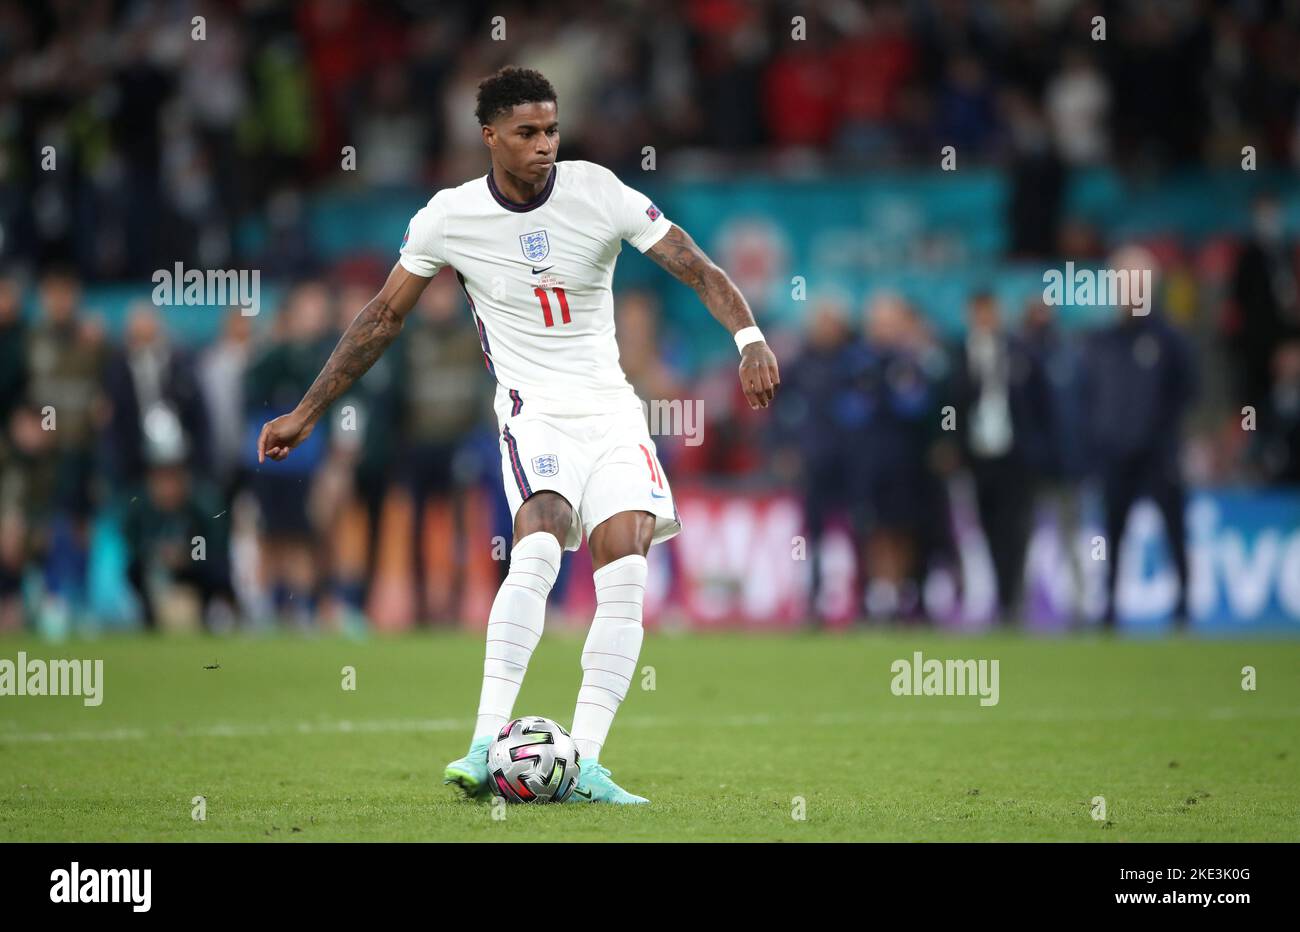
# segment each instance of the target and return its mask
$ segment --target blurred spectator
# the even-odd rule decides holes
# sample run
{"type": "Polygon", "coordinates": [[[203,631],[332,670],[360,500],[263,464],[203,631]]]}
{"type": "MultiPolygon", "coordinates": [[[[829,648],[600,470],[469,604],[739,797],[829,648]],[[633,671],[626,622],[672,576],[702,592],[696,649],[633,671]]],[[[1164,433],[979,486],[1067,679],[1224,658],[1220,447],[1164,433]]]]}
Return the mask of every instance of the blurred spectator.
{"type": "Polygon", "coordinates": [[[24,400],[26,394],[29,364],[26,354],[28,338],[28,328],[22,316],[21,291],[18,281],[11,277],[0,276],[0,431],[6,430],[13,410],[24,400]]]}
{"type": "Polygon", "coordinates": [[[946,145],[951,145],[964,157],[982,158],[988,155],[997,141],[1000,129],[997,118],[994,95],[984,65],[974,55],[960,54],[953,58],[948,67],[945,81],[940,86],[937,97],[937,137],[946,145]]]}
{"type": "Polygon", "coordinates": [[[1045,95],[1045,108],[1050,122],[1056,150],[1064,161],[1071,166],[1084,166],[1097,164],[1105,160],[1109,152],[1109,144],[1107,120],[1110,103],[1109,86],[1085,46],[1072,45],[1065,50],[1060,69],[1048,84],[1045,95]]]}
{"type": "Polygon", "coordinates": [[[902,155],[896,127],[908,82],[916,72],[918,53],[913,39],[908,33],[905,6],[897,1],[878,4],[856,33],[850,32],[833,53],[839,104],[838,150],[862,160],[902,155]]]}
{"type": "Polygon", "coordinates": [[[162,408],[175,417],[185,435],[186,466],[205,475],[212,465],[208,426],[208,413],[201,391],[195,364],[188,350],[174,346],[165,332],[158,310],[147,302],[138,302],[130,308],[122,350],[111,352],[103,381],[108,408],[104,437],[106,477],[119,486],[132,486],[143,480],[146,467],[145,422],[162,408]]]}
{"type": "MultiPolygon", "coordinates": [[[[402,375],[395,384],[401,389],[401,433],[405,446],[401,458],[413,504],[412,543],[417,620],[452,621],[460,609],[464,582],[463,547],[449,548],[453,562],[447,587],[430,587],[430,552],[427,546],[426,519],[430,505],[445,504],[451,515],[453,540],[462,540],[469,525],[467,488],[484,470],[474,457],[470,434],[485,417],[495,385],[486,372],[485,359],[475,324],[465,319],[460,290],[450,271],[437,275],[424,292],[404,331],[400,362],[402,375]]],[[[496,482],[495,462],[486,470],[496,482]]]]}
{"type": "Polygon", "coordinates": [[[370,103],[360,121],[357,143],[359,175],[370,190],[387,186],[406,186],[419,177],[427,140],[426,121],[414,106],[406,73],[396,62],[382,65],[372,78],[370,103]]]}
{"type": "Polygon", "coordinates": [[[1056,255],[1062,206],[1066,191],[1066,172],[1061,160],[1049,137],[1049,130],[1040,110],[1031,98],[1018,92],[1010,92],[1003,98],[1003,108],[1009,131],[1011,155],[1007,224],[1010,240],[1009,255],[1013,258],[1044,258],[1056,255]]]}
{"type": "Polygon", "coordinates": [[[1285,230],[1282,206],[1273,194],[1262,194],[1253,203],[1251,233],[1239,257],[1232,282],[1232,292],[1237,312],[1236,345],[1238,349],[1239,382],[1243,404],[1252,404],[1258,408],[1267,403],[1271,385],[1273,352],[1286,340],[1300,337],[1300,290],[1297,283],[1293,245],[1285,230]]]}
{"type": "Polygon", "coordinates": [[[97,320],[80,318],[81,289],[74,273],[58,267],[42,277],[40,288],[41,318],[29,335],[27,353],[30,369],[28,400],[39,415],[41,430],[52,431],[58,456],[52,461],[42,456],[33,466],[41,470],[53,470],[54,476],[31,477],[37,485],[54,488],[46,556],[46,589],[49,596],[50,624],[60,626],[70,610],[73,614],[84,608],[89,523],[96,500],[94,455],[96,419],[102,413],[100,389],[106,354],[103,330],[97,320]]]}
{"type": "MultiPolygon", "coordinates": [[[[1180,584],[1174,614],[1175,624],[1187,624],[1188,559],[1184,522],[1185,492],[1179,457],[1183,420],[1197,388],[1193,364],[1185,338],[1170,326],[1157,306],[1147,314],[1134,314],[1132,306],[1120,306],[1117,321],[1095,335],[1087,351],[1088,445],[1095,455],[1105,499],[1108,587],[1107,626],[1115,625],[1117,609],[1115,594],[1122,537],[1131,508],[1140,497],[1148,497],[1156,504],[1164,520],[1168,545],[1180,584]]],[[[1111,270],[1150,271],[1154,288],[1157,261],[1147,250],[1128,246],[1110,258],[1111,270]]]]}
{"type": "Polygon", "coordinates": [[[131,498],[124,506],[123,527],[129,554],[128,575],[141,604],[145,627],[193,627],[197,621],[211,628],[228,628],[233,620],[234,597],[230,579],[229,514],[214,489],[195,477],[187,464],[187,440],[179,419],[166,407],[155,407],[145,416],[143,453],[147,468],[142,494],[131,498]]]}
{"type": "Polygon", "coordinates": [[[976,292],[968,301],[967,336],[958,348],[954,368],[953,397],[966,468],[971,472],[980,521],[994,565],[1001,622],[1011,624],[1020,616],[1025,554],[1032,514],[1028,449],[1035,435],[1043,429],[1042,405],[1045,397],[1042,374],[1027,347],[1004,327],[997,299],[989,292],[976,292]]]}
{"type": "Polygon", "coordinates": [[[1072,626],[1083,622],[1085,587],[1085,552],[1079,547],[1083,516],[1083,483],[1090,470],[1085,438],[1087,418],[1083,392],[1085,357],[1077,341],[1060,329],[1054,308],[1035,298],[1027,304],[1023,324],[1023,340],[1037,370],[1042,374],[1042,385],[1046,393],[1041,408],[1043,420],[1039,428],[1026,438],[1026,462],[1032,474],[1039,501],[1046,503],[1054,513],[1057,545],[1065,561],[1072,585],[1072,599],[1068,609],[1072,626]]]}
{"type": "Polygon", "coordinates": [[[900,297],[882,293],[868,302],[864,316],[864,340],[850,355],[850,392],[863,417],[863,427],[852,434],[845,459],[850,465],[850,497],[862,507],[860,527],[866,615],[889,619],[912,617],[921,609],[921,593],[917,581],[917,545],[927,523],[927,454],[930,440],[931,386],[918,355],[913,311],[900,297]]]}
{"type": "Polygon", "coordinates": [[[13,630],[22,624],[22,576],[29,556],[27,512],[30,502],[23,481],[23,456],[14,422],[25,397],[28,365],[26,357],[27,329],[21,315],[21,296],[18,282],[10,277],[0,277],[0,631],[13,630]]]}
{"type": "Polygon", "coordinates": [[[256,464],[256,437],[264,421],[293,408],[313,382],[335,344],[331,300],[324,284],[310,280],[292,289],[277,319],[277,339],[248,369],[246,395],[249,408],[246,424],[245,452],[262,518],[263,575],[277,619],[303,627],[314,623],[321,576],[322,515],[309,507],[310,496],[320,467],[326,458],[331,424],[324,422],[282,463],[256,464]]]}
{"type": "Polygon", "coordinates": [[[683,385],[663,347],[664,338],[658,326],[661,311],[655,294],[642,290],[628,290],[618,293],[616,335],[619,351],[619,361],[628,380],[643,399],[668,399],[680,397],[683,385]]]}
{"type": "Polygon", "coordinates": [[[1268,405],[1261,412],[1254,456],[1265,480],[1276,485],[1296,487],[1300,485],[1300,341],[1292,341],[1279,346],[1274,356],[1272,369],[1273,383],[1268,405]]]}
{"type": "Polygon", "coordinates": [[[857,465],[851,461],[850,436],[863,427],[860,407],[850,395],[849,345],[852,338],[844,302],[829,296],[816,300],[808,319],[804,341],[799,353],[782,366],[781,402],[771,409],[787,465],[783,471],[798,484],[802,494],[811,574],[809,601],[812,618],[823,618],[821,547],[829,518],[850,508],[849,480],[857,465]]]}
{"type": "MultiPolygon", "coordinates": [[[[328,459],[317,481],[316,499],[333,541],[342,541],[352,503],[359,502],[364,508],[367,524],[364,559],[343,564],[337,551],[331,554],[334,595],[355,621],[363,614],[376,566],[383,506],[389,489],[391,465],[397,460],[399,437],[399,371],[398,352],[384,354],[336,405],[328,459]]],[[[378,285],[360,278],[344,285],[337,306],[336,337],[342,334],[378,291],[378,285]]]]}
{"type": "Polygon", "coordinates": [[[252,350],[253,318],[242,314],[238,308],[226,313],[220,338],[203,352],[198,362],[197,376],[207,408],[206,417],[210,427],[212,453],[209,467],[211,475],[226,500],[230,500],[239,482],[243,462],[246,456],[245,406],[245,378],[252,350]]]}
{"type": "Polygon", "coordinates": [[[779,147],[825,148],[832,138],[836,108],[834,64],[828,56],[821,36],[815,31],[804,40],[787,42],[774,58],[765,75],[765,113],[768,133],[772,143],[779,147]]]}

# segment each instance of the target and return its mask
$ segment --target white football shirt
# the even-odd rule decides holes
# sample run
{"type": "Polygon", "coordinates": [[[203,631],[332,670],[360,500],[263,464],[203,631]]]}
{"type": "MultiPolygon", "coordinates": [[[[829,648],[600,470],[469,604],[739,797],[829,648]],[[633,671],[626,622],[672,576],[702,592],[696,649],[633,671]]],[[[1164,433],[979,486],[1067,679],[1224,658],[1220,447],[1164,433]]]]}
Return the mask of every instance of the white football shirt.
{"type": "Polygon", "coordinates": [[[640,408],[640,402],[620,366],[615,335],[612,281],[622,239],[644,253],[667,233],[672,224],[647,197],[628,187],[605,167],[583,161],[556,162],[544,190],[533,200],[523,205],[507,200],[496,187],[490,174],[436,193],[411,221],[398,260],[408,272],[429,278],[446,265],[455,269],[465,290],[488,367],[497,379],[496,410],[499,418],[527,411],[561,415],[601,414],[640,408]]]}

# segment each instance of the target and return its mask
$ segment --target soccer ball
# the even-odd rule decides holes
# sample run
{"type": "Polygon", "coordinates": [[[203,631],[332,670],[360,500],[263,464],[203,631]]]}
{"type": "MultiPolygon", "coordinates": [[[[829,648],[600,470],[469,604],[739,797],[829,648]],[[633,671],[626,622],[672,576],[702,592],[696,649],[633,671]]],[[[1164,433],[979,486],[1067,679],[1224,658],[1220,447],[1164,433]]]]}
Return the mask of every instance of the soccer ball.
{"type": "Polygon", "coordinates": [[[489,781],[494,792],[508,802],[565,802],[576,787],[579,774],[579,754],[569,733],[558,723],[539,716],[530,716],[509,721],[499,732],[488,750],[489,781]]]}

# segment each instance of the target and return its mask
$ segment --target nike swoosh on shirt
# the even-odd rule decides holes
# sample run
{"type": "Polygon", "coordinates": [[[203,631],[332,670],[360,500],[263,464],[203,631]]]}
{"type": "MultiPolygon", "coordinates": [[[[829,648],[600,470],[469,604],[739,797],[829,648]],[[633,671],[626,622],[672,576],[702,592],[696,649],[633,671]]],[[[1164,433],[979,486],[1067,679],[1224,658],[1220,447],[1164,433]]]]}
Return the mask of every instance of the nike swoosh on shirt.
{"type": "Polygon", "coordinates": [[[666,498],[666,494],[655,492],[657,491],[652,490],[651,493],[652,498],[661,499],[666,498]]]}
{"type": "Polygon", "coordinates": [[[539,274],[548,270],[554,267],[553,265],[541,269],[531,268],[532,274],[539,274]]]}

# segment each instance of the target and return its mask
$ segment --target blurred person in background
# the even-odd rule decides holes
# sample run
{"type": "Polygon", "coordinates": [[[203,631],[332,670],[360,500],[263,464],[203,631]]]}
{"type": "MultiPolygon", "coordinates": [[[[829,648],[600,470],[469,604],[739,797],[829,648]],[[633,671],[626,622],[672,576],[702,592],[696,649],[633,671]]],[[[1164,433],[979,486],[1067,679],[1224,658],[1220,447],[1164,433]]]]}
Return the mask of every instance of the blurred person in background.
{"type": "Polygon", "coordinates": [[[849,437],[863,426],[862,406],[850,393],[849,352],[853,337],[846,304],[840,297],[827,295],[815,301],[806,321],[803,343],[783,377],[783,405],[776,410],[773,426],[777,437],[779,474],[801,490],[810,565],[809,610],[815,624],[823,620],[821,551],[828,519],[850,510],[850,473],[858,467],[850,459],[849,437]]]}
{"type": "Polygon", "coordinates": [[[1094,61],[1090,49],[1083,45],[1069,45],[1060,57],[1060,68],[1047,84],[1043,97],[1046,114],[1050,122],[1055,149],[1062,159],[1072,167],[1096,165],[1105,161],[1110,149],[1108,122],[1111,99],[1110,88],[1105,76],[1094,61]]]}
{"type": "Polygon", "coordinates": [[[321,515],[309,508],[311,490],[328,453],[328,429],[318,431],[298,448],[299,460],[257,465],[254,439],[267,412],[292,406],[310,384],[332,348],[334,336],[330,294],[321,282],[309,280],[292,288],[277,318],[275,339],[248,368],[245,397],[249,406],[245,447],[246,463],[252,471],[251,485],[261,511],[263,580],[270,596],[271,608],[277,619],[303,628],[314,623],[321,576],[321,515]]]}
{"type": "Polygon", "coordinates": [[[868,617],[891,619],[915,617],[922,607],[917,568],[917,546],[925,521],[927,455],[930,437],[926,421],[931,412],[930,384],[917,353],[914,313],[909,305],[897,295],[882,294],[867,302],[863,324],[865,340],[854,347],[850,357],[850,392],[865,417],[862,429],[852,433],[849,452],[851,496],[866,519],[859,523],[865,613],[868,617]]]}
{"type": "MultiPolygon", "coordinates": [[[[659,327],[661,309],[657,296],[648,290],[632,289],[616,295],[616,338],[620,364],[629,382],[646,407],[649,428],[656,436],[656,455],[667,470],[676,471],[684,451],[705,442],[702,402],[692,396],[692,390],[678,371],[672,346],[659,327]],[[680,432],[669,442],[660,438],[667,432],[680,432]],[[672,405],[680,401],[681,419],[672,405]]],[[[570,578],[565,564],[553,590],[557,604],[563,604],[570,578]]],[[[665,547],[664,553],[669,581],[678,579],[677,550],[665,547]]]]}
{"type": "Polygon", "coordinates": [[[22,578],[28,556],[25,490],[21,481],[21,451],[17,448],[13,421],[19,407],[24,401],[27,385],[27,328],[22,316],[20,285],[15,277],[0,276],[0,631],[17,629],[23,625],[22,578]]]}
{"type": "Polygon", "coordinates": [[[107,454],[104,470],[116,489],[127,489],[143,480],[146,469],[144,422],[155,411],[163,407],[176,417],[187,438],[185,446],[189,469],[206,472],[211,466],[207,408],[202,393],[194,360],[188,351],[171,343],[158,311],[150,302],[138,301],[129,308],[122,348],[112,350],[105,368],[104,389],[107,406],[101,446],[107,454]]]}
{"type": "MultiPolygon", "coordinates": [[[[341,399],[329,437],[329,451],[326,463],[316,479],[312,502],[328,526],[327,536],[334,546],[331,552],[332,611],[343,611],[342,624],[357,625],[363,620],[379,550],[379,537],[384,505],[390,485],[390,471],[399,447],[397,405],[400,390],[397,356],[385,356],[376,361],[364,380],[357,381],[341,399]],[[366,515],[365,556],[359,561],[342,561],[337,545],[345,536],[347,522],[355,502],[363,506],[366,515]]],[[[352,321],[352,309],[367,302],[377,286],[361,275],[343,284],[337,304],[334,339],[343,334],[352,321]]]]}
{"type": "Polygon", "coordinates": [[[359,162],[359,174],[368,190],[403,186],[419,176],[428,141],[427,118],[420,108],[413,105],[407,73],[401,62],[383,63],[370,78],[369,100],[357,119],[358,152],[367,153],[359,162]]]}
{"type": "Polygon", "coordinates": [[[12,409],[0,437],[0,628],[14,628],[26,621],[27,609],[38,607],[27,604],[24,589],[27,575],[36,568],[45,566],[49,550],[51,523],[55,513],[58,456],[56,432],[43,429],[40,409],[23,401],[12,409]]]}
{"type": "Polygon", "coordinates": [[[29,365],[26,354],[28,342],[28,329],[22,313],[22,298],[21,287],[16,277],[0,275],[0,433],[7,430],[11,414],[26,397],[29,365]]]}
{"type": "Polygon", "coordinates": [[[140,492],[123,505],[122,527],[128,550],[128,577],[140,603],[144,627],[151,631],[164,627],[192,628],[199,623],[212,630],[227,630],[233,623],[234,598],[230,575],[229,513],[216,490],[196,475],[188,464],[190,453],[184,429],[174,412],[166,407],[153,407],[143,420],[143,457],[146,467],[140,492]]]}
{"type": "Polygon", "coordinates": [[[1051,128],[1036,99],[1020,91],[1007,91],[1002,98],[1002,111],[1008,127],[1010,158],[1006,222],[1009,236],[1009,257],[1018,258],[1044,257],[1052,255],[1057,242],[1066,187],[1067,173],[1051,137],[1051,128]]]}
{"type": "MultiPolygon", "coordinates": [[[[42,429],[52,431],[58,455],[52,463],[43,457],[36,468],[53,470],[54,499],[46,555],[47,622],[58,629],[71,611],[74,615],[83,609],[88,555],[88,531],[96,496],[95,442],[97,421],[102,415],[101,387],[107,351],[102,324],[80,315],[81,291],[79,279],[72,270],[60,266],[45,273],[40,284],[40,318],[29,334],[27,352],[29,366],[28,401],[40,413],[42,429]]],[[[44,477],[34,480],[44,486],[44,477]]]]}
{"type": "Polygon", "coordinates": [[[993,564],[997,589],[1000,621],[1009,626],[1020,618],[1025,556],[1033,510],[1027,447],[1043,429],[1042,405],[1045,394],[1039,367],[1023,342],[1005,328],[997,298],[989,291],[977,291],[968,299],[967,332],[954,357],[952,393],[964,463],[973,481],[977,510],[993,564]]]}
{"type": "Polygon", "coordinates": [[[1250,404],[1259,409],[1267,405],[1272,383],[1273,355],[1277,348],[1288,340],[1300,338],[1300,289],[1297,282],[1293,242],[1286,232],[1282,205],[1273,193],[1263,193],[1252,204],[1250,234],[1238,258],[1232,281],[1232,296],[1236,305],[1235,345],[1238,353],[1238,385],[1242,395],[1241,404],[1250,404]]]}
{"type": "Polygon", "coordinates": [[[1027,302],[1022,324],[1022,338],[1047,391],[1041,408],[1043,419],[1040,429],[1026,438],[1026,458],[1033,480],[1036,500],[1048,506],[1054,514],[1057,543],[1073,585],[1068,611],[1072,627],[1083,622],[1085,589],[1085,551],[1079,547],[1083,516],[1083,484],[1089,473],[1088,451],[1085,444],[1087,419],[1083,390],[1085,360],[1079,343],[1060,328],[1055,309],[1036,297],[1027,302]]]}
{"type": "MultiPolygon", "coordinates": [[[[664,343],[658,325],[661,311],[656,295],[644,290],[629,290],[619,294],[617,302],[616,334],[620,364],[638,396],[646,401],[683,399],[688,389],[669,358],[665,358],[664,343]]],[[[667,447],[659,454],[666,465],[672,462],[672,447],[667,447]]]]}
{"type": "Polygon", "coordinates": [[[1260,412],[1257,438],[1251,454],[1264,480],[1272,485],[1296,487],[1300,486],[1300,341],[1292,341],[1279,346],[1274,355],[1272,368],[1273,382],[1268,404],[1260,412]]]}
{"type": "MultiPolygon", "coordinates": [[[[1174,609],[1174,623],[1181,627],[1187,625],[1188,560],[1185,527],[1185,491],[1179,455],[1184,418],[1196,393],[1196,374],[1188,342],[1166,320],[1153,293],[1148,313],[1136,313],[1132,303],[1116,307],[1116,320],[1093,336],[1086,353],[1087,443],[1099,472],[1105,501],[1108,591],[1105,625],[1113,629],[1117,614],[1117,579],[1123,533],[1132,507],[1141,497],[1149,497],[1159,509],[1165,525],[1167,544],[1178,576],[1178,593],[1174,609]]],[[[1130,246],[1119,249],[1109,260],[1109,269],[1150,274],[1153,292],[1159,276],[1155,257],[1144,248],[1130,246]]]]}
{"type": "Polygon", "coordinates": [[[210,428],[211,444],[210,474],[226,501],[230,501],[241,484],[242,461],[246,453],[244,449],[245,425],[245,379],[253,348],[253,318],[234,308],[226,313],[218,339],[204,350],[198,359],[197,374],[210,428]]]}
{"type": "Polygon", "coordinates": [[[946,392],[951,376],[951,361],[946,347],[925,318],[911,309],[904,339],[911,369],[924,382],[924,389],[913,388],[913,403],[925,408],[922,412],[908,414],[912,421],[912,442],[918,446],[921,458],[916,477],[919,510],[916,522],[915,552],[909,586],[920,595],[924,613],[920,620],[933,621],[932,614],[949,608],[942,603],[928,604],[926,588],[933,571],[942,571],[953,584],[952,594],[955,599],[960,585],[959,559],[952,524],[952,511],[948,483],[960,465],[960,454],[944,424],[946,392]]]}
{"type": "Polygon", "coordinates": [[[462,294],[453,273],[445,272],[432,278],[404,329],[398,362],[403,376],[399,379],[402,450],[401,458],[413,508],[411,547],[416,591],[415,616],[417,621],[448,622],[458,620],[465,579],[465,548],[452,546],[446,551],[454,564],[446,575],[449,586],[431,587],[431,553],[426,544],[428,509],[443,503],[451,514],[453,540],[464,540],[470,524],[468,487],[479,477],[482,468],[475,460],[470,434],[490,419],[492,387],[476,327],[463,316],[462,294]]]}

